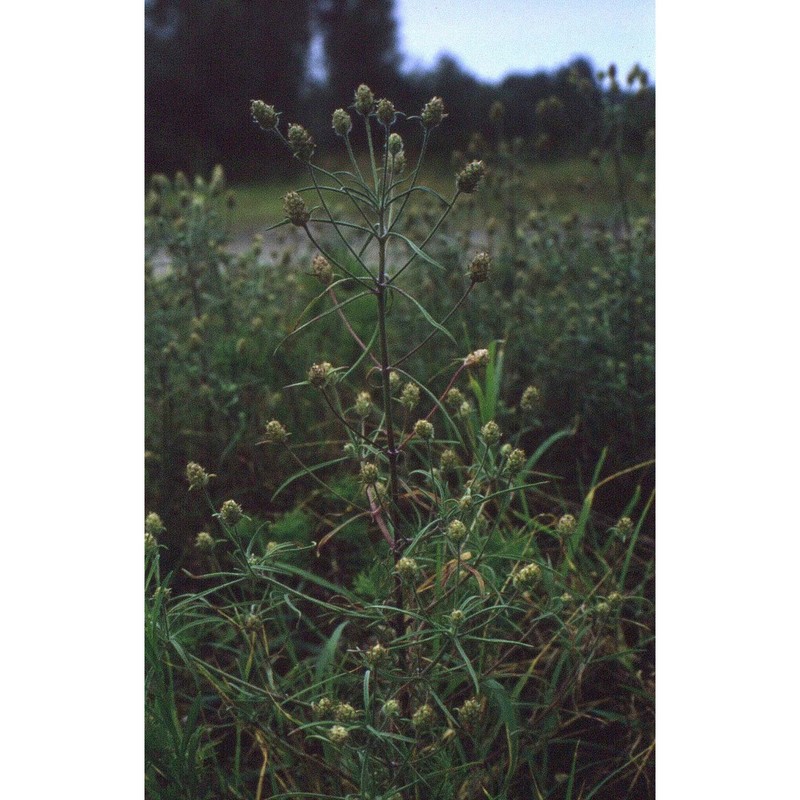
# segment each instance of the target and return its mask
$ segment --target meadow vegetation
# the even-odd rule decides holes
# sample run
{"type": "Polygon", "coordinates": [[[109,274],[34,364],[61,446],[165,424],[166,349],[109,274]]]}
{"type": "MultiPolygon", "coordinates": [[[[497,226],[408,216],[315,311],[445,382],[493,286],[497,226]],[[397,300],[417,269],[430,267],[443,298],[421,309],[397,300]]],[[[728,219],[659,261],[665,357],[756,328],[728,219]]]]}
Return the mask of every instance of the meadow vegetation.
{"type": "MultiPolygon", "coordinates": [[[[361,84],[347,107],[331,115],[339,152],[320,154],[310,133],[261,100],[250,108],[268,149],[285,148],[297,166],[292,183],[228,189],[221,167],[208,176],[152,176],[146,200],[146,518],[145,522],[146,792],[152,798],[371,798],[375,800],[653,797],[654,764],[654,166],[652,149],[635,157],[624,154],[621,89],[608,71],[603,148],[571,160],[545,163],[546,141],[506,140],[501,103],[491,109],[492,136],[477,135],[448,162],[426,159],[429,141],[447,136],[447,103],[436,97],[408,116],[361,84]],[[260,219],[264,226],[244,248],[231,243],[260,219]],[[365,149],[352,148],[356,130],[365,149]]],[[[537,111],[546,127],[559,109],[546,103],[537,111]]]]}

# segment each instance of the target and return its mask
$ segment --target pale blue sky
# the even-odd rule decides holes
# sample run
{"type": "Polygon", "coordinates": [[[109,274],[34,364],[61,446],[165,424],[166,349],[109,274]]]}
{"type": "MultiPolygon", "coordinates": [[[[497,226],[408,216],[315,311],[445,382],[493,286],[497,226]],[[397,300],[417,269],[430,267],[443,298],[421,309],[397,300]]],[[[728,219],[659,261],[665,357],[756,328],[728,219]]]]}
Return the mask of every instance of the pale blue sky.
{"type": "Polygon", "coordinates": [[[440,53],[447,52],[457,58],[466,69],[481,78],[493,81],[511,72],[549,71],[566,63],[577,55],[586,55],[601,70],[614,60],[624,75],[629,67],[638,62],[655,80],[655,0],[472,0],[394,0],[400,48],[407,56],[406,67],[416,63],[429,68],[440,53]]]}

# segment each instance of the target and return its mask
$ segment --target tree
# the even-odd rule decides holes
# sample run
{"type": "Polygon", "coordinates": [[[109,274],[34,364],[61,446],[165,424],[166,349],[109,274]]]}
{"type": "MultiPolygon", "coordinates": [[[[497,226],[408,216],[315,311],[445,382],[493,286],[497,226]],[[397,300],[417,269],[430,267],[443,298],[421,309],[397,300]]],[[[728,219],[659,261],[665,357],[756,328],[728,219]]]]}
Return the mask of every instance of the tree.
{"type": "Polygon", "coordinates": [[[353,91],[361,83],[367,82],[378,96],[396,97],[401,81],[399,70],[401,58],[397,48],[396,24],[393,14],[393,0],[318,0],[318,19],[322,32],[329,91],[333,103],[343,105],[352,102],[353,91]]]}
{"type": "Polygon", "coordinates": [[[298,99],[304,80],[310,34],[311,0],[149,0],[145,7],[145,40],[146,170],[207,169],[217,160],[231,166],[263,152],[263,141],[246,124],[251,99],[263,98],[291,114],[298,112],[298,99]]]}

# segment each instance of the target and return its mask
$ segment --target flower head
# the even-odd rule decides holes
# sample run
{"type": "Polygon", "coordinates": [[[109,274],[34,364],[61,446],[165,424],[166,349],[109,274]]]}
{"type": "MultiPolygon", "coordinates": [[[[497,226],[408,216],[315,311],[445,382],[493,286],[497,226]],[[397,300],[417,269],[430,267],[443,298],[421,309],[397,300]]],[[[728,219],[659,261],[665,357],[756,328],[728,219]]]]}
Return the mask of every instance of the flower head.
{"type": "Polygon", "coordinates": [[[291,223],[297,226],[301,227],[306,225],[310,218],[310,213],[303,198],[296,192],[292,191],[285,195],[283,202],[284,212],[291,223]]]}
{"type": "Polygon", "coordinates": [[[233,500],[226,500],[223,504],[220,510],[220,517],[224,523],[230,526],[234,526],[243,518],[243,512],[241,506],[233,500]]]}
{"type": "Polygon", "coordinates": [[[279,119],[279,114],[272,105],[268,105],[263,101],[254,99],[251,103],[251,114],[255,122],[263,129],[267,131],[275,129],[277,127],[279,119]]]}
{"type": "Polygon", "coordinates": [[[529,588],[535,584],[541,573],[541,568],[536,564],[532,563],[527,565],[515,573],[513,577],[512,582],[515,588],[525,589],[529,588]]]}
{"type": "Polygon", "coordinates": [[[308,162],[316,149],[313,139],[307,130],[300,124],[294,123],[289,126],[287,138],[292,153],[302,162],[308,162]]]}
{"type": "Polygon", "coordinates": [[[385,125],[388,126],[392,125],[396,117],[396,113],[394,105],[390,100],[384,98],[379,100],[376,107],[376,115],[379,121],[385,125]]]}
{"type": "Polygon", "coordinates": [[[355,107],[357,112],[364,116],[368,115],[372,111],[374,104],[374,94],[367,85],[361,84],[357,89],[355,93],[355,107]]]}
{"type": "Polygon", "coordinates": [[[556,529],[559,534],[563,536],[571,535],[576,530],[577,522],[574,516],[570,514],[566,514],[560,517],[556,525],[556,529]]]}
{"type": "Polygon", "coordinates": [[[341,745],[345,743],[349,737],[349,733],[347,729],[339,725],[332,726],[327,735],[329,740],[336,745],[341,745]]]}
{"type": "Polygon", "coordinates": [[[455,544],[463,542],[467,535],[467,529],[465,525],[462,521],[456,519],[449,523],[446,533],[447,537],[455,544]]]}
{"type": "Polygon", "coordinates": [[[467,356],[464,360],[464,364],[468,367],[479,366],[484,366],[488,364],[489,356],[487,349],[482,348],[474,351],[467,356]]]}
{"type": "Polygon", "coordinates": [[[186,477],[190,485],[190,490],[205,487],[208,483],[211,476],[198,464],[195,462],[189,462],[186,467],[186,477]]]}
{"type": "Polygon", "coordinates": [[[155,537],[163,533],[166,529],[162,520],[158,514],[154,512],[150,512],[145,519],[145,532],[155,537]]]}
{"type": "Polygon", "coordinates": [[[327,285],[331,283],[333,275],[333,271],[331,266],[327,259],[323,256],[318,254],[313,257],[312,262],[312,273],[322,284],[327,285]]]}
{"type": "Polygon", "coordinates": [[[342,108],[334,110],[332,117],[332,127],[339,136],[346,137],[352,129],[352,119],[349,113],[342,108]]]}
{"type": "Polygon", "coordinates": [[[490,267],[492,259],[487,253],[481,252],[474,257],[469,268],[469,274],[473,283],[485,282],[489,277],[490,267]]]}
{"type": "Polygon", "coordinates": [[[442,99],[438,97],[434,97],[424,105],[421,114],[421,118],[425,127],[432,128],[438,126],[447,115],[444,111],[444,105],[442,99]]]}
{"type": "Polygon", "coordinates": [[[397,561],[395,568],[398,574],[402,577],[408,579],[415,577],[419,570],[417,562],[413,558],[403,557],[397,561]]]}
{"type": "Polygon", "coordinates": [[[484,177],[486,172],[485,167],[482,161],[472,161],[457,175],[457,186],[459,191],[466,194],[472,194],[477,190],[480,180],[484,177]]]}
{"type": "Polygon", "coordinates": [[[378,467],[374,463],[366,462],[361,465],[359,479],[364,486],[374,485],[378,479],[379,475],[378,467]]]}
{"type": "Polygon", "coordinates": [[[434,427],[430,422],[424,419],[419,419],[414,426],[414,434],[416,436],[424,441],[432,441],[434,437],[434,427]]]}
{"type": "Polygon", "coordinates": [[[308,382],[315,388],[320,389],[326,386],[330,377],[332,369],[332,365],[328,362],[314,363],[309,370],[308,375],[308,382]]]}
{"type": "Polygon", "coordinates": [[[492,446],[498,443],[501,437],[501,431],[497,423],[491,420],[482,427],[481,432],[482,437],[487,445],[492,446]]]}
{"type": "Polygon", "coordinates": [[[288,440],[289,434],[285,427],[277,420],[272,419],[266,426],[265,431],[265,440],[269,443],[284,443],[288,440]]]}

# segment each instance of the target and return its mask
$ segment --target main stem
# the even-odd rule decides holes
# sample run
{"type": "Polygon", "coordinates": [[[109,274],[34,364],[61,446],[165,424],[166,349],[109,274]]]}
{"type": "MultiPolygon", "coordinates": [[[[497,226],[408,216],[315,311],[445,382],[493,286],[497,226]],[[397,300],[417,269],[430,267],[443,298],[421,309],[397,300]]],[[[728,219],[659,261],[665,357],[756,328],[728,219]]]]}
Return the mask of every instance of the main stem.
{"type": "MultiPolygon", "coordinates": [[[[378,239],[379,251],[379,272],[376,290],[378,309],[379,336],[381,355],[381,372],[383,388],[384,408],[387,438],[387,454],[389,463],[391,507],[397,509],[399,493],[397,470],[398,453],[396,446],[389,376],[390,372],[390,365],[386,325],[386,243],[383,212],[381,212],[380,223],[380,234],[378,239]]],[[[395,530],[395,558],[399,557],[399,540],[395,530]]]]}

